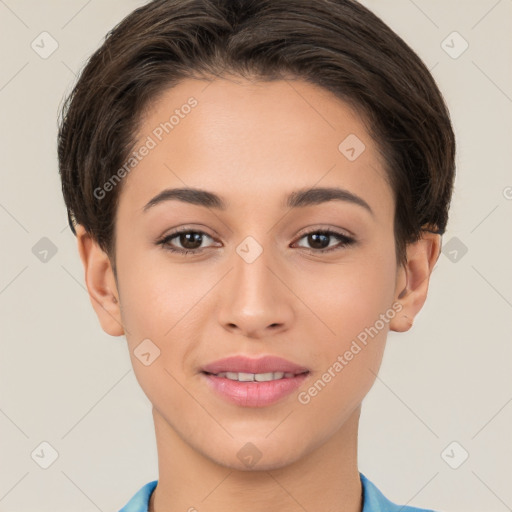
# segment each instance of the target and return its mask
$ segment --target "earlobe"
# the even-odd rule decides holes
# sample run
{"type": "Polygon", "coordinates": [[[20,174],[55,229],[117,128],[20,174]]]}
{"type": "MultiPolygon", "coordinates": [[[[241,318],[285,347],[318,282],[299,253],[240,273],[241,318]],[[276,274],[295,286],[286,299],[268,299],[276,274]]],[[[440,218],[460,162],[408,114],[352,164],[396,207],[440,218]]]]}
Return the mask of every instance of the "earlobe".
{"type": "Polygon", "coordinates": [[[398,332],[404,332],[410,329],[414,323],[414,319],[421,309],[426,299],[430,277],[435,264],[438,259],[440,253],[441,235],[432,232],[424,231],[421,238],[416,242],[407,245],[407,262],[404,267],[400,267],[397,279],[397,285],[395,291],[395,302],[399,302],[402,307],[400,311],[390,322],[390,330],[398,332]]]}
{"type": "Polygon", "coordinates": [[[122,325],[118,292],[114,274],[110,260],[108,256],[88,232],[81,226],[77,224],[76,231],[78,249],[85,273],[85,281],[86,285],[92,305],[105,332],[113,336],[119,336],[123,335],[125,331],[122,325]]]}

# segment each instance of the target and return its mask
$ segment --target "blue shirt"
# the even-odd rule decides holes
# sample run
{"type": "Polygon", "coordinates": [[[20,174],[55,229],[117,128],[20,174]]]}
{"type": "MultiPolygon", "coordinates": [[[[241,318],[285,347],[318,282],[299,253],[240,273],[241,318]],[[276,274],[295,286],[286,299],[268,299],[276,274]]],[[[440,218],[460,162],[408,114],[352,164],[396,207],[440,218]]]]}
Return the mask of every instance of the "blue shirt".
{"type": "MultiPolygon", "coordinates": [[[[423,509],[407,506],[400,506],[388,500],[374,484],[361,473],[360,475],[363,491],[363,508],[362,512],[435,512],[430,509],[423,509]]],[[[148,512],[149,499],[159,480],[154,480],[144,485],[119,512],[148,512]]]]}

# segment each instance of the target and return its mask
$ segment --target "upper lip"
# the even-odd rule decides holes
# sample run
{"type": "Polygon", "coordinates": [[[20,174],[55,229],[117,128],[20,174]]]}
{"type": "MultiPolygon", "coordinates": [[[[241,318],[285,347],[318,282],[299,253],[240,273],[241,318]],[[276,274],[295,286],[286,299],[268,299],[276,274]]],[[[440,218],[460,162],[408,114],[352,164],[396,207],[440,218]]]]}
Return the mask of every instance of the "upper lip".
{"type": "Polygon", "coordinates": [[[266,356],[255,359],[240,355],[236,355],[217,360],[202,367],[202,371],[209,373],[216,374],[223,372],[248,373],[252,373],[256,374],[261,373],[279,372],[299,374],[310,371],[307,368],[277,356],[266,356]]]}

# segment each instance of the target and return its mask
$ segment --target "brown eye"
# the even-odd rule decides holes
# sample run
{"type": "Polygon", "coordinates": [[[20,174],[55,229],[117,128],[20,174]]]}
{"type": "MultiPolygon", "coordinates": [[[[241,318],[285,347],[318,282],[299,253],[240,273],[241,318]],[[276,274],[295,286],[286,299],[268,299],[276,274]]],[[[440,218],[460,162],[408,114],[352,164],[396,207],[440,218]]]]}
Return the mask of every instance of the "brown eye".
{"type": "Polygon", "coordinates": [[[328,252],[334,250],[341,249],[354,243],[355,243],[355,240],[343,234],[330,230],[317,230],[304,234],[300,240],[306,239],[307,246],[301,245],[298,246],[313,250],[310,252],[328,252]]]}
{"type": "Polygon", "coordinates": [[[168,235],[156,243],[161,245],[168,251],[185,254],[192,253],[199,253],[208,247],[201,247],[202,243],[207,239],[214,240],[210,236],[203,232],[190,230],[182,230],[168,235]]]}
{"type": "Polygon", "coordinates": [[[202,243],[202,234],[197,232],[188,232],[186,233],[182,233],[178,235],[178,239],[181,245],[185,249],[196,249],[200,247],[202,243]]]}
{"type": "Polygon", "coordinates": [[[317,249],[324,249],[329,246],[330,236],[322,233],[312,233],[307,235],[308,242],[312,248],[317,249]]]}

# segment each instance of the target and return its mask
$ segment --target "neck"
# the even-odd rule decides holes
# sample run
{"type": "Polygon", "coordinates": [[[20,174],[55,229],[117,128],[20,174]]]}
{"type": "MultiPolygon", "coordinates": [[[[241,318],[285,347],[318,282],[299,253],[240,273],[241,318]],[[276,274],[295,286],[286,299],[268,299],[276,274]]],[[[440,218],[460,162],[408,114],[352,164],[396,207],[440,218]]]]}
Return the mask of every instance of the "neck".
{"type": "Polygon", "coordinates": [[[323,512],[327,511],[346,512],[362,512],[362,490],[357,463],[357,433],[360,411],[360,406],[331,437],[308,452],[299,454],[298,458],[275,463],[262,469],[241,470],[214,460],[184,441],[154,407],[153,409],[159,466],[159,481],[150,499],[149,512],[176,512],[181,511],[228,512],[235,511],[254,512],[264,510],[268,512],[323,512]]]}

